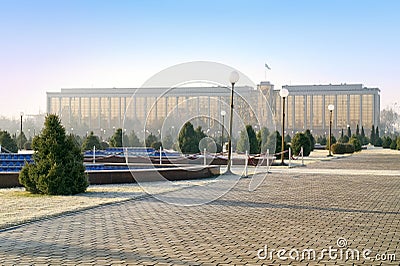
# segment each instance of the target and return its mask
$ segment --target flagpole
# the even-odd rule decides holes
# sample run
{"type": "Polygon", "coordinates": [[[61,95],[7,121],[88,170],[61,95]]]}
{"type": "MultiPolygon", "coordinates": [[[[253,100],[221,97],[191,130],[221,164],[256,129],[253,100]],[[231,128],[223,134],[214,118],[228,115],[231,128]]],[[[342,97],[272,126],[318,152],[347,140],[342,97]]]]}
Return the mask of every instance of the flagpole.
{"type": "Polygon", "coordinates": [[[271,69],[267,64],[266,62],[265,65],[265,81],[267,81],[266,77],[267,69],[270,70],[271,69]]]}

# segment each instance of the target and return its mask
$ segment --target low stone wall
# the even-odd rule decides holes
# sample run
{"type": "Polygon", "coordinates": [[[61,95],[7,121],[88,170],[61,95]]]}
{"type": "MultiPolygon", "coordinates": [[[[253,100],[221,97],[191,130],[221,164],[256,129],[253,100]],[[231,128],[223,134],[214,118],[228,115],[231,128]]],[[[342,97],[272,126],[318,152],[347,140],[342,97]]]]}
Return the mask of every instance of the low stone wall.
{"type": "Polygon", "coordinates": [[[7,188],[23,186],[18,182],[19,174],[18,172],[3,172],[1,173],[0,174],[0,188],[7,188]]]}
{"type": "MultiPolygon", "coordinates": [[[[166,179],[172,181],[206,178],[212,177],[220,174],[220,166],[186,166],[182,167],[176,167],[141,169],[136,169],[131,172],[130,170],[113,170],[91,171],[87,172],[90,184],[105,184],[128,183],[134,183],[137,181],[143,182],[162,181],[166,179]]],[[[18,180],[19,173],[0,173],[0,188],[4,188],[17,187],[21,186],[18,180]]]]}

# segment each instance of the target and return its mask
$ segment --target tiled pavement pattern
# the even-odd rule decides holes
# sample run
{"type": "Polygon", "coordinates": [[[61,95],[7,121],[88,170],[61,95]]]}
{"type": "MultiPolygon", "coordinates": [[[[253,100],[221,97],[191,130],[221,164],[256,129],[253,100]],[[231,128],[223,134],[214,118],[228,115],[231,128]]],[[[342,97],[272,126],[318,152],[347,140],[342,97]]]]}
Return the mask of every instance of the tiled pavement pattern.
{"type": "MultiPolygon", "coordinates": [[[[205,205],[190,207],[171,205],[159,201],[151,197],[97,208],[60,217],[36,222],[0,232],[0,265],[14,265],[48,264],[56,265],[244,265],[400,265],[400,170],[397,176],[351,175],[335,175],[341,166],[348,169],[367,169],[374,164],[382,164],[385,170],[398,169],[389,167],[400,162],[400,155],[378,156],[354,155],[348,158],[326,162],[306,167],[324,168],[324,164],[332,170],[331,174],[298,174],[294,171],[270,174],[256,191],[248,192],[249,179],[243,179],[227,194],[218,200],[205,205]],[[258,259],[257,251],[267,245],[269,249],[296,249],[301,251],[306,248],[313,248],[319,257],[322,249],[337,248],[337,238],[346,238],[348,247],[342,249],[372,250],[371,256],[388,253],[396,255],[396,261],[378,261],[359,259],[330,259],[328,253],[321,259],[279,260],[275,252],[272,259],[258,259]]],[[[195,191],[188,189],[187,193],[173,192],[168,196],[195,197],[194,193],[202,193],[204,189],[195,191]]]]}

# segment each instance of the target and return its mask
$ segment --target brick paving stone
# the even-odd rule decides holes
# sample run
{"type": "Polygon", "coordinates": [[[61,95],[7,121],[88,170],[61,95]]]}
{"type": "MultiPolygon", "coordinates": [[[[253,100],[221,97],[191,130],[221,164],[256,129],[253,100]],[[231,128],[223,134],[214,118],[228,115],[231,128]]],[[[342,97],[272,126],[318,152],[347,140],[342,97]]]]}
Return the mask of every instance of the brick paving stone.
{"type": "MultiPolygon", "coordinates": [[[[367,151],[344,158],[313,164],[297,169],[273,171],[256,191],[248,191],[250,178],[240,180],[234,188],[222,197],[208,204],[192,207],[171,205],[150,197],[101,207],[35,222],[0,232],[0,265],[44,264],[61,265],[249,265],[400,265],[400,171],[398,165],[400,154],[384,154],[367,151]],[[397,261],[344,260],[330,259],[327,254],[322,258],[295,260],[280,260],[275,252],[273,258],[259,259],[256,253],[266,245],[269,250],[312,249],[319,251],[323,249],[337,248],[338,237],[348,240],[345,249],[371,249],[374,254],[394,253],[397,261]],[[342,168],[351,170],[352,175],[338,174],[342,168]],[[376,175],[379,163],[384,171],[380,175],[376,175]],[[318,169],[330,169],[318,174],[318,169]]],[[[167,193],[169,199],[194,198],[204,196],[216,184],[209,184],[199,190],[189,189],[167,193]]]]}

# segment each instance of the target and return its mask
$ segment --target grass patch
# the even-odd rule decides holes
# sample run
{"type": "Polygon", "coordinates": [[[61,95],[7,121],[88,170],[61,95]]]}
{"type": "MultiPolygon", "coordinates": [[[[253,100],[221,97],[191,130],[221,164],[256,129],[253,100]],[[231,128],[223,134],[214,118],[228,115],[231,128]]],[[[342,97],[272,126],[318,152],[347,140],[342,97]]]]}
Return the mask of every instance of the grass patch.
{"type": "Polygon", "coordinates": [[[9,193],[6,193],[11,197],[35,197],[33,198],[42,197],[50,197],[53,195],[36,194],[26,191],[13,191],[9,193]]]}

